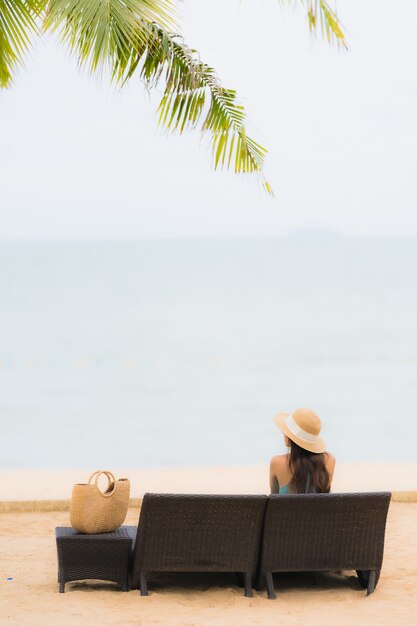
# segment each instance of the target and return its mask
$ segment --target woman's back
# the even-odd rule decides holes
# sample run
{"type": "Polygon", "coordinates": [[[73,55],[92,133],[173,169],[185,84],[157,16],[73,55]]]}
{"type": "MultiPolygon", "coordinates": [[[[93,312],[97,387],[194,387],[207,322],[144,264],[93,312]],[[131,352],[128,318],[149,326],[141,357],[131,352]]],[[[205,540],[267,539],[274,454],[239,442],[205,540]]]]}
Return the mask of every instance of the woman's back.
{"type": "MultiPolygon", "coordinates": [[[[335,465],[335,457],[331,454],[327,452],[320,456],[324,457],[323,462],[323,469],[319,468],[319,472],[324,473],[324,476],[315,476],[319,479],[315,481],[314,470],[306,471],[297,484],[294,480],[294,473],[290,467],[291,453],[273,457],[270,466],[270,483],[271,493],[278,493],[282,494],[295,493],[313,493],[325,491],[329,491],[335,465]]],[[[292,450],[294,450],[296,444],[292,443],[292,450]]],[[[313,455],[316,457],[320,455],[313,455]]]]}
{"type": "Polygon", "coordinates": [[[284,443],[289,449],[288,454],[279,455],[272,458],[270,466],[270,483],[271,493],[329,493],[335,465],[335,458],[329,453],[325,451],[326,446],[324,440],[320,437],[321,425],[321,420],[311,409],[301,408],[291,413],[281,413],[276,416],[274,421],[284,436],[284,443]]]}

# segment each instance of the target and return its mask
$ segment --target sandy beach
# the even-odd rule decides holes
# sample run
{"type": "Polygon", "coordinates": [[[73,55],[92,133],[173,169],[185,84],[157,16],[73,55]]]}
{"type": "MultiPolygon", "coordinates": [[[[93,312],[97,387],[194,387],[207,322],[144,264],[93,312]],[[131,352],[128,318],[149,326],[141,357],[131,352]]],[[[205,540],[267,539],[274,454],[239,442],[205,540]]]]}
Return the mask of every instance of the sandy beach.
{"type": "MultiPolygon", "coordinates": [[[[313,625],[350,626],[357,624],[411,626],[416,623],[417,547],[417,504],[393,503],[390,508],[387,528],[384,563],[380,581],[374,594],[367,598],[364,591],[360,589],[353,572],[283,576],[278,579],[279,595],[276,601],[267,600],[265,592],[254,591],[254,598],[245,598],[241,590],[234,586],[234,578],[222,575],[212,578],[198,575],[173,578],[165,577],[162,583],[153,583],[149,597],[141,597],[138,591],[123,593],[109,583],[73,583],[67,585],[65,594],[59,594],[56,579],[56,551],[54,537],[54,526],[69,524],[67,512],[2,514],[0,545],[2,574],[1,579],[0,622],[9,626],[64,626],[98,624],[109,626],[136,625],[203,626],[214,625],[229,626],[277,624],[282,620],[289,626],[313,625]]],[[[130,509],[125,523],[136,524],[138,519],[138,509],[130,509]]]]}
{"type": "MultiPolygon", "coordinates": [[[[89,624],[147,626],[153,624],[191,626],[219,625],[274,624],[284,619],[287,625],[327,625],[350,626],[355,623],[411,625],[416,624],[417,548],[417,502],[391,502],[388,518],[384,562],[380,581],[375,593],[368,598],[358,584],[354,572],[313,573],[282,575],[276,581],[279,592],[277,601],[268,600],[264,591],[254,591],[254,598],[245,598],[231,576],[184,575],[175,577],[167,575],[152,582],[151,596],[142,598],[138,591],[122,592],[110,583],[84,582],[67,584],[66,594],[59,594],[56,579],[56,549],[54,535],[54,527],[69,525],[68,510],[20,512],[16,509],[6,513],[5,500],[30,506],[29,496],[46,505],[54,498],[66,503],[70,487],[74,481],[86,479],[85,471],[4,471],[0,473],[2,488],[2,512],[0,516],[1,588],[0,610],[1,624],[12,626],[62,625],[89,624]]],[[[265,466],[241,468],[205,468],[165,470],[132,470],[123,472],[132,479],[132,496],[140,498],[144,491],[228,492],[266,492],[265,466]]],[[[415,478],[415,466],[395,466],[383,468],[340,464],[334,490],[342,491],[391,488],[401,485],[408,488],[410,500],[415,478]]],[[[126,523],[136,525],[139,517],[139,507],[129,508],[126,523]]]]}

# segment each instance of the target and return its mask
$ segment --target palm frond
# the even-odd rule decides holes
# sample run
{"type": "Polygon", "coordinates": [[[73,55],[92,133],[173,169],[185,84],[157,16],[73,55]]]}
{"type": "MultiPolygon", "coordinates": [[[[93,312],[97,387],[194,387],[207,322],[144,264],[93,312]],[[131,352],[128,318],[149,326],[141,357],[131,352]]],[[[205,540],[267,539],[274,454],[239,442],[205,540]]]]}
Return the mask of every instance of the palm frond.
{"type": "Polygon", "coordinates": [[[6,88],[11,85],[13,74],[16,68],[23,60],[29,47],[31,37],[37,30],[36,20],[43,8],[45,3],[40,0],[0,0],[0,88],[6,88]]]}
{"type": "Polygon", "coordinates": [[[321,32],[331,44],[334,41],[345,48],[347,48],[347,42],[339,19],[336,12],[331,8],[325,0],[308,0],[308,16],[310,27],[314,32],[317,27],[317,22],[320,21],[321,32]]]}
{"type": "Polygon", "coordinates": [[[176,13],[172,0],[49,0],[44,27],[54,32],[58,32],[62,41],[69,46],[70,50],[77,54],[80,65],[87,65],[93,72],[109,66],[116,75],[123,72],[133,49],[146,43],[148,36],[147,23],[155,21],[163,28],[174,28],[176,13]]]}
{"type": "Polygon", "coordinates": [[[342,26],[335,10],[331,8],[326,0],[277,0],[283,5],[294,5],[300,3],[306,7],[309,27],[311,32],[316,32],[319,28],[322,34],[330,44],[334,42],[347,49],[347,44],[345,35],[343,31],[342,26]]]}
{"type": "Polygon", "coordinates": [[[129,80],[139,65],[140,76],[151,89],[162,82],[164,90],[159,106],[159,123],[168,130],[181,133],[188,129],[194,129],[200,125],[202,133],[210,135],[213,154],[214,168],[233,168],[236,173],[257,173],[268,193],[272,195],[272,189],[262,173],[266,149],[246,135],[244,107],[238,104],[235,91],[222,86],[213,68],[202,62],[195,50],[190,49],[178,35],[169,33],[155,24],[149,24],[149,38],[147,44],[136,48],[136,54],[132,55],[131,62],[124,75],[119,77],[125,82],[129,80]]]}

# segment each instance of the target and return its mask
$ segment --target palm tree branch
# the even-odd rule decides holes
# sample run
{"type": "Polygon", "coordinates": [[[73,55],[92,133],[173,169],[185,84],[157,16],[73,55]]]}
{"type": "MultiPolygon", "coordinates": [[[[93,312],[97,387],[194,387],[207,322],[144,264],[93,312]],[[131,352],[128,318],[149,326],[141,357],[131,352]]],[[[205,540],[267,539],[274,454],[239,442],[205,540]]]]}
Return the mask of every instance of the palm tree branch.
{"type": "Polygon", "coordinates": [[[210,135],[215,169],[232,167],[236,173],[247,173],[254,172],[259,175],[268,193],[273,193],[262,172],[266,150],[246,135],[244,107],[238,104],[235,91],[222,86],[213,68],[202,62],[195,50],[190,49],[178,35],[170,33],[155,24],[148,24],[149,30],[148,46],[144,47],[133,57],[122,78],[123,82],[128,81],[139,66],[140,76],[151,89],[163,82],[164,90],[158,109],[159,115],[159,124],[172,132],[182,133],[187,129],[193,129],[200,125],[202,133],[210,135]],[[209,98],[208,110],[205,106],[209,98]]]}
{"type": "Polygon", "coordinates": [[[13,73],[18,65],[22,62],[29,48],[32,35],[36,33],[38,29],[36,21],[45,3],[40,0],[0,0],[0,88],[6,88],[11,85],[13,73]]]}

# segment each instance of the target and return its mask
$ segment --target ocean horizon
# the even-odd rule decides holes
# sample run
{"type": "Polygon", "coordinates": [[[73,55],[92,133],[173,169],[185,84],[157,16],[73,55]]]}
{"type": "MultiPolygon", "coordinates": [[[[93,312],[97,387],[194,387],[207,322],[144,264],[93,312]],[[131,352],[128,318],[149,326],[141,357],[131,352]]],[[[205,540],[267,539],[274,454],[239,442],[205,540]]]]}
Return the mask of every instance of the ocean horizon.
{"type": "Polygon", "coordinates": [[[284,451],[281,435],[272,422],[275,413],[310,405],[321,417],[328,448],[342,461],[415,462],[417,383],[417,238],[348,238],[326,231],[318,236],[306,233],[275,239],[192,239],[0,241],[0,417],[1,423],[0,466],[4,468],[131,467],[242,465],[266,463],[272,455],[284,451]]]}

